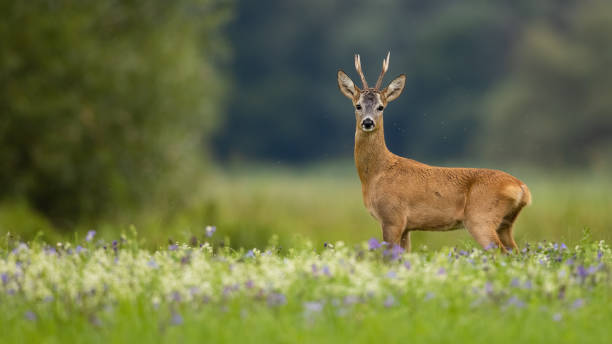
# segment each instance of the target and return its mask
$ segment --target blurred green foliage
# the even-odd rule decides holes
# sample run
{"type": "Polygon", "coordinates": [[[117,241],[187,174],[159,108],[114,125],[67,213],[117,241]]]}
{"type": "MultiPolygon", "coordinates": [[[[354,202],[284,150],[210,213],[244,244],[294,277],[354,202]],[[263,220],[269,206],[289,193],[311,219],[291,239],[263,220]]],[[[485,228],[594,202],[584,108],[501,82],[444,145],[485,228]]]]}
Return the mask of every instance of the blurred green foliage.
{"type": "Polygon", "coordinates": [[[612,3],[608,1],[581,1],[569,6],[560,6],[558,15],[542,20],[534,20],[524,27],[522,36],[515,49],[509,71],[489,95],[485,120],[485,134],[480,142],[489,158],[520,160],[562,166],[610,167],[612,152],[612,99],[609,95],[612,88],[612,46],[609,41],[612,36],[612,3]],[[506,144],[492,144],[495,140],[506,144]]]}
{"type": "Polygon", "coordinates": [[[30,2],[7,0],[0,2],[0,160],[0,199],[18,198],[61,225],[110,214],[154,200],[181,202],[189,195],[190,179],[202,169],[202,140],[215,125],[224,84],[213,62],[225,53],[226,43],[220,31],[229,14],[228,7],[223,0],[128,1],[35,0],[30,2]]]}

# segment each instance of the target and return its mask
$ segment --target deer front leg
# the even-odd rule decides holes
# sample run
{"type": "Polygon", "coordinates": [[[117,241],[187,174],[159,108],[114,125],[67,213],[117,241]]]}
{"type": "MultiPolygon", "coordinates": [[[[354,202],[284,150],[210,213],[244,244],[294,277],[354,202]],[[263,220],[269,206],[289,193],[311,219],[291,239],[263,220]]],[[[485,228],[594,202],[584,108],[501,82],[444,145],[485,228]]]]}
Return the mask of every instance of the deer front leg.
{"type": "Polygon", "coordinates": [[[391,248],[396,245],[400,245],[402,237],[404,230],[403,226],[387,224],[383,224],[382,227],[383,236],[383,240],[389,244],[391,248]]]}
{"type": "Polygon", "coordinates": [[[401,242],[400,244],[403,249],[407,252],[410,252],[411,250],[410,231],[405,229],[401,237],[401,242]]]}

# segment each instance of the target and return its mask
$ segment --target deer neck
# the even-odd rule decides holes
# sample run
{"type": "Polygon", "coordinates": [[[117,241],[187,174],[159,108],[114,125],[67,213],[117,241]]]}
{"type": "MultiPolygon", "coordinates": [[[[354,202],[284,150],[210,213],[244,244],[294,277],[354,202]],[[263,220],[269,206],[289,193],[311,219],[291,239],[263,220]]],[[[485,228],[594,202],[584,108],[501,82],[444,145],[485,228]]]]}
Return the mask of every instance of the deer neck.
{"type": "Polygon", "coordinates": [[[373,177],[390,165],[393,155],[388,149],[385,142],[382,119],[377,123],[378,128],[372,132],[365,132],[361,130],[358,122],[356,128],[354,154],[356,167],[362,184],[366,184],[373,177]]]}

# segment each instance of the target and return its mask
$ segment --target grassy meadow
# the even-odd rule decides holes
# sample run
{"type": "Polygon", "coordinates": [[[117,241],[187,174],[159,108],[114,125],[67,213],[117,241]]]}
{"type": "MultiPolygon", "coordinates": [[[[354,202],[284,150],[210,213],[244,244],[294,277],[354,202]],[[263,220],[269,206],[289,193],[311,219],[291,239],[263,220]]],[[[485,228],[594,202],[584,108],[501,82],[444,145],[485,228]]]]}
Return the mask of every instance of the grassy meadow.
{"type": "Polygon", "coordinates": [[[521,173],[514,171],[532,190],[533,204],[520,215],[515,233],[522,252],[508,256],[481,250],[464,230],[443,233],[415,232],[412,254],[380,244],[381,230],[362,205],[359,180],[350,165],[304,169],[237,168],[207,175],[201,182],[194,183],[192,201],[187,205],[157,204],[138,214],[119,213],[104,223],[79,225],[69,230],[55,227],[22,203],[0,205],[0,226],[4,238],[0,244],[0,343],[129,342],[173,343],[178,342],[252,343],[265,342],[295,343],[370,342],[380,340],[422,342],[440,341],[501,342],[608,342],[611,336],[608,325],[612,319],[612,252],[609,247],[612,213],[611,182],[602,175],[521,173]]]}
{"type": "Polygon", "coordinates": [[[5,343],[116,343],[136,342],[159,343],[263,343],[330,343],[343,342],[370,343],[376,341],[444,342],[507,343],[526,342],[585,343],[610,341],[609,323],[612,319],[612,250],[602,241],[595,241],[587,235],[575,246],[549,242],[533,244],[514,255],[459,247],[404,253],[399,247],[389,248],[374,239],[354,246],[339,242],[316,248],[306,241],[298,248],[285,249],[271,245],[262,250],[234,250],[214,245],[215,232],[205,239],[152,251],[143,248],[135,232],[111,242],[101,240],[91,231],[84,240],[51,246],[37,241],[22,243],[6,240],[0,249],[0,342],[5,343]]]}
{"type": "MultiPolygon", "coordinates": [[[[360,183],[352,164],[329,164],[307,168],[261,167],[249,165],[210,173],[200,180],[194,182],[191,200],[188,204],[177,205],[170,202],[152,205],[140,212],[127,211],[100,223],[83,223],[67,228],[57,228],[22,204],[0,205],[0,232],[10,232],[26,241],[40,235],[48,241],[71,240],[84,236],[87,231],[94,229],[107,240],[112,240],[135,227],[150,249],[164,247],[170,241],[188,242],[193,237],[202,238],[206,226],[217,226],[217,239],[237,248],[265,247],[271,239],[286,247],[295,247],[307,240],[321,247],[325,242],[342,241],[351,244],[382,237],[379,225],[369,214],[362,203],[360,183]]],[[[525,209],[518,218],[515,229],[515,236],[519,244],[543,240],[576,243],[581,237],[583,230],[588,228],[595,239],[612,240],[612,180],[606,173],[576,173],[562,172],[546,174],[540,171],[529,171],[506,169],[527,183],[533,195],[533,204],[525,209]]],[[[475,244],[465,229],[445,233],[417,232],[412,233],[413,247],[426,246],[431,249],[460,244],[470,246],[475,244]]]]}

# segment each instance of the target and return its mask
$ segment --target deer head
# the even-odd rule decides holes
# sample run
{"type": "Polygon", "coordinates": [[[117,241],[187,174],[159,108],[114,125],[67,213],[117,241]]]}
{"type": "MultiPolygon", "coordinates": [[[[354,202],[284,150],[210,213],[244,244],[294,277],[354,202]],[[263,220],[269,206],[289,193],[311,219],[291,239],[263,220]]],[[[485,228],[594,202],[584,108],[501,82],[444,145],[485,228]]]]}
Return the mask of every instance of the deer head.
{"type": "Polygon", "coordinates": [[[382,64],[382,70],[376,83],[374,88],[369,88],[362,70],[360,57],[357,53],[355,56],[355,67],[361,79],[362,83],[363,89],[358,88],[343,70],[338,70],[337,79],[340,90],[347,98],[351,99],[355,108],[355,112],[358,128],[365,132],[371,132],[377,129],[382,122],[383,112],[389,102],[397,98],[401,93],[405,85],[406,77],[403,73],[397,77],[384,89],[380,90],[383,78],[388,69],[390,53],[388,53],[382,64]]]}

